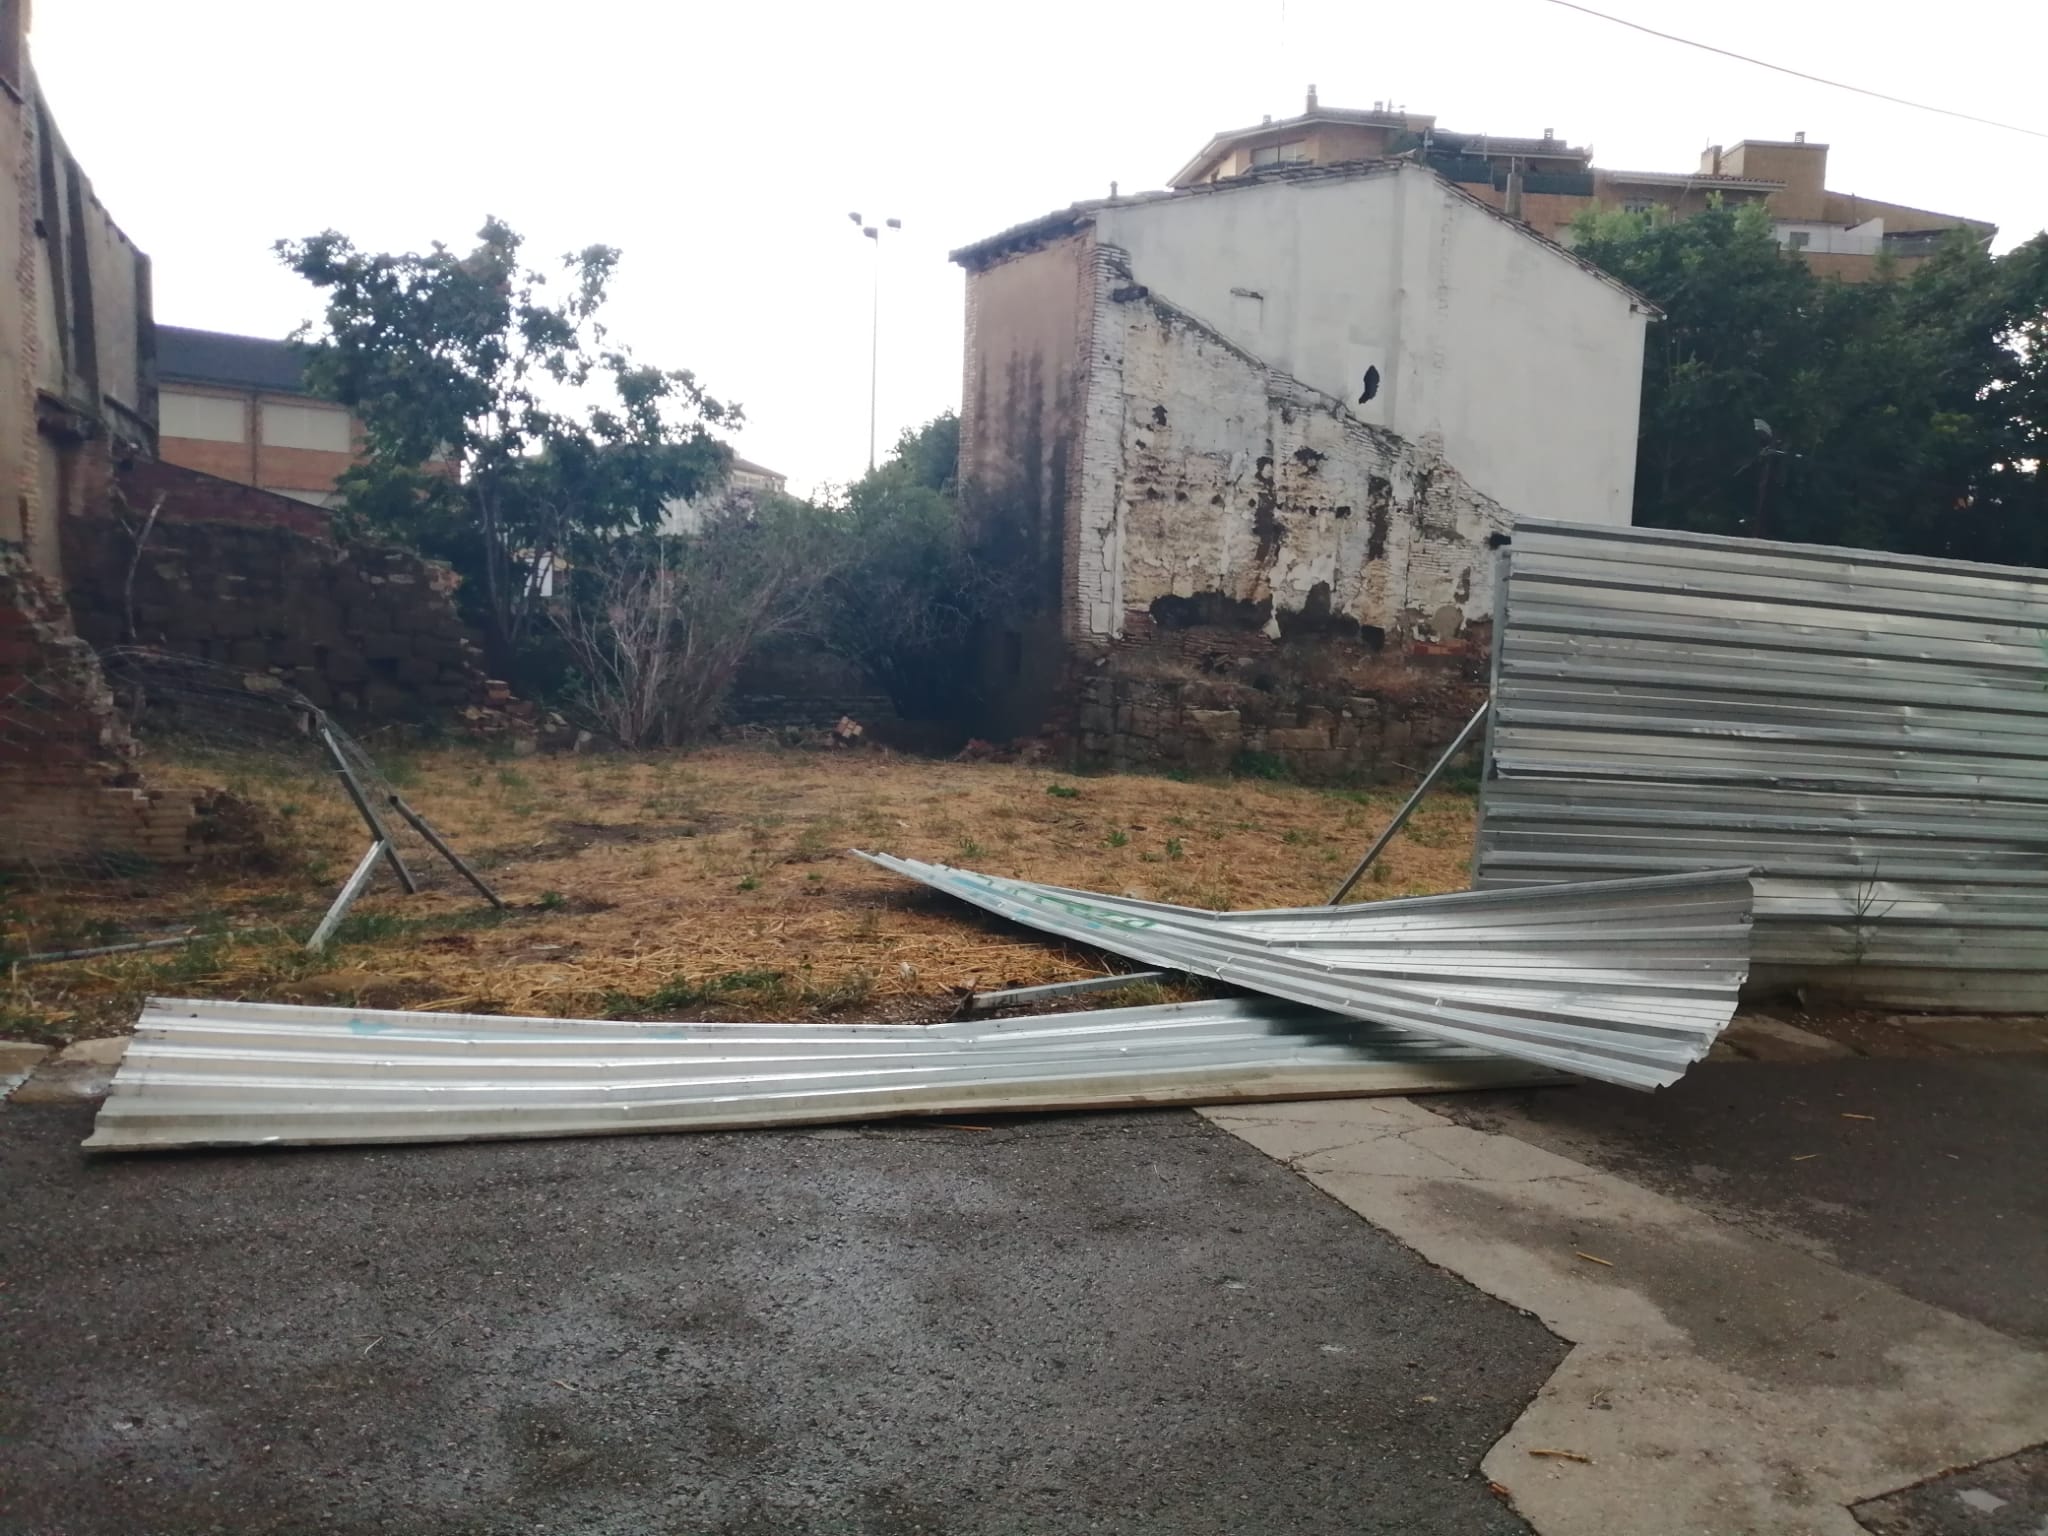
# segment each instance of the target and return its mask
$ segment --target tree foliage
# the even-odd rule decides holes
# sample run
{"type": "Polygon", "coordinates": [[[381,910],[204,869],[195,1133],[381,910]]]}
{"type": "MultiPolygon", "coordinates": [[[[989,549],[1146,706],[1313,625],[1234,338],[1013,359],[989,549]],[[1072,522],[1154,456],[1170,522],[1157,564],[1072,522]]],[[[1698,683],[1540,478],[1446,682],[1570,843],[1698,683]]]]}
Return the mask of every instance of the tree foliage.
{"type": "Polygon", "coordinates": [[[1962,237],[1908,274],[1881,268],[1876,281],[1854,285],[1823,277],[1778,249],[1762,209],[1716,210],[1673,223],[1624,214],[1588,215],[1577,228],[1577,251],[1646,294],[1666,312],[1647,334],[1635,508],[1637,524],[1886,549],[1933,556],[2028,564],[2048,564],[2048,489],[2043,463],[2048,414],[2048,235],[1995,259],[1962,237]]]}
{"type": "Polygon", "coordinates": [[[846,548],[825,588],[820,639],[832,649],[860,664],[883,686],[902,715],[919,719],[956,718],[970,706],[976,683],[976,636],[982,620],[1002,602],[1008,587],[1004,572],[972,539],[955,489],[960,422],[948,412],[901,436],[887,461],[849,487],[837,509],[836,526],[846,548]]]}
{"type": "Polygon", "coordinates": [[[655,526],[667,501],[695,494],[726,476],[731,456],[711,431],[739,424],[741,412],[707,395],[690,372],[647,367],[611,340],[600,317],[620,252],[595,245],[561,258],[559,297],[549,299],[549,276],[520,263],[521,236],[490,218],[467,255],[437,244],[428,252],[370,253],[333,231],[276,244],[281,260],[325,294],[324,320],[300,334],[312,346],[306,374],[313,390],[350,408],[364,424],[364,461],[342,477],[346,514],[359,525],[450,560],[465,576],[464,592],[500,666],[511,666],[542,624],[541,572],[577,555],[579,542],[655,526]]]}

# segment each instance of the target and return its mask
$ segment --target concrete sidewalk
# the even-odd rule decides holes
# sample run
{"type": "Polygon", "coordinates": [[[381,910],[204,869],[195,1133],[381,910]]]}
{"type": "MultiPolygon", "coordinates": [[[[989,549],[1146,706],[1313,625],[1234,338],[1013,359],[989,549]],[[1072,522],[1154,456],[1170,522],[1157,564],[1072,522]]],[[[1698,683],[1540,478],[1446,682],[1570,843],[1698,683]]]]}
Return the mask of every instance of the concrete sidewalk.
{"type": "MultiPolygon", "coordinates": [[[[1530,1311],[1575,1348],[1483,1466],[1543,1536],[1608,1536],[1621,1531],[1853,1536],[1862,1529],[1850,1508],[2048,1440],[2048,1357],[2039,1346],[2043,1165],[2048,1153],[2048,1062],[2033,1057],[1706,1066],[1655,1098],[1590,1087],[1534,1093],[1216,1109],[1204,1112],[1429,1258],[1493,1296],[1530,1311]]],[[[2004,1493],[1964,1477],[1912,1504],[1915,1525],[1866,1528],[1949,1534],[2048,1530],[2048,1489],[2025,1460],[2002,1473],[2004,1493]],[[1989,1512],[1963,1495],[1999,1500],[1989,1512]]],[[[1894,1499],[1865,1510],[1874,1523],[1902,1506],[1894,1499]]]]}

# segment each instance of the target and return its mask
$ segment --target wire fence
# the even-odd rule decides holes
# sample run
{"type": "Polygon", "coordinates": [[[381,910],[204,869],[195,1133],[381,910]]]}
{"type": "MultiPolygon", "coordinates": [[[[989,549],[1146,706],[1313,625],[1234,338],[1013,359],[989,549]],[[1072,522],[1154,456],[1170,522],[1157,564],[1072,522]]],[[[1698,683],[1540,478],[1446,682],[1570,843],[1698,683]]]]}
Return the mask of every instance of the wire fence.
{"type": "Polygon", "coordinates": [[[0,707],[0,760],[33,780],[0,854],[0,947],[16,956],[164,942],[221,930],[224,914],[257,907],[317,933],[312,918],[346,889],[350,899],[380,880],[411,890],[457,887],[465,879],[459,859],[410,804],[377,755],[303,695],[269,674],[149,648],[120,646],[99,653],[96,669],[70,656],[16,680],[0,707]]]}

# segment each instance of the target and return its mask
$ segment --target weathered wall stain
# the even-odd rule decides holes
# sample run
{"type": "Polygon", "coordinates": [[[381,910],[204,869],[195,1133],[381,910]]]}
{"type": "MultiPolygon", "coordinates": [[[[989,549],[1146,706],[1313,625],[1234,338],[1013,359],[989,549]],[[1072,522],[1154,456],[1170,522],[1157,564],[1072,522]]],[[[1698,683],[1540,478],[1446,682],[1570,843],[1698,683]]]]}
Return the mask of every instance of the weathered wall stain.
{"type": "MultiPolygon", "coordinates": [[[[1115,534],[1103,547],[1119,555],[1123,612],[1149,612],[1155,599],[1211,593],[1236,602],[1267,603],[1275,617],[1268,634],[1284,640],[1290,613],[1306,616],[1296,632],[1329,633],[1332,619],[1413,641],[1454,641],[1471,614],[1490,612],[1490,566],[1476,555],[1508,522],[1504,509],[1474,490],[1423,446],[1357,420],[1345,405],[1272,371],[1155,293],[1114,310],[1116,367],[1091,367],[1087,415],[1120,414],[1122,425],[1113,445],[1122,467],[1123,493],[1115,507],[1087,506],[1081,516],[1115,534]],[[1189,503],[1221,509],[1221,516],[1190,518],[1167,511],[1189,503]],[[1170,437],[1141,426],[1162,408],[1174,425],[1170,437]]],[[[1087,637],[1111,642],[1129,631],[1113,619],[1087,637]]],[[[1112,265],[1118,254],[1105,248],[1099,256],[1112,265]]]]}
{"type": "Polygon", "coordinates": [[[1349,405],[1272,368],[1132,276],[1127,256],[1086,236],[1072,234],[973,269],[969,287],[970,362],[961,474],[979,514],[1013,530],[1030,573],[1031,605],[991,639],[989,734],[1068,733],[1083,757],[1113,763],[1225,766],[1241,751],[1279,754],[1310,776],[1345,777],[1388,770],[1454,733],[1482,688],[1492,566],[1482,551],[1509,518],[1441,459],[1440,449],[1359,419],[1349,405]]]}

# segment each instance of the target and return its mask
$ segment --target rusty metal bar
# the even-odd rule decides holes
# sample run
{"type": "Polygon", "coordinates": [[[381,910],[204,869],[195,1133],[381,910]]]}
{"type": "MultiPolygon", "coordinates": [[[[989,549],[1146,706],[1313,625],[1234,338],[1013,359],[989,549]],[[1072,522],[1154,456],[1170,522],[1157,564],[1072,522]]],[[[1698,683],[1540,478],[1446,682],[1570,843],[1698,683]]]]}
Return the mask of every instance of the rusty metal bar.
{"type": "Polygon", "coordinates": [[[1349,875],[1342,881],[1330,898],[1328,905],[1335,906],[1341,903],[1407,821],[1456,756],[1464,749],[1489,713],[1491,699],[1482,702],[1469,720],[1431,768],[1349,875]]]}

